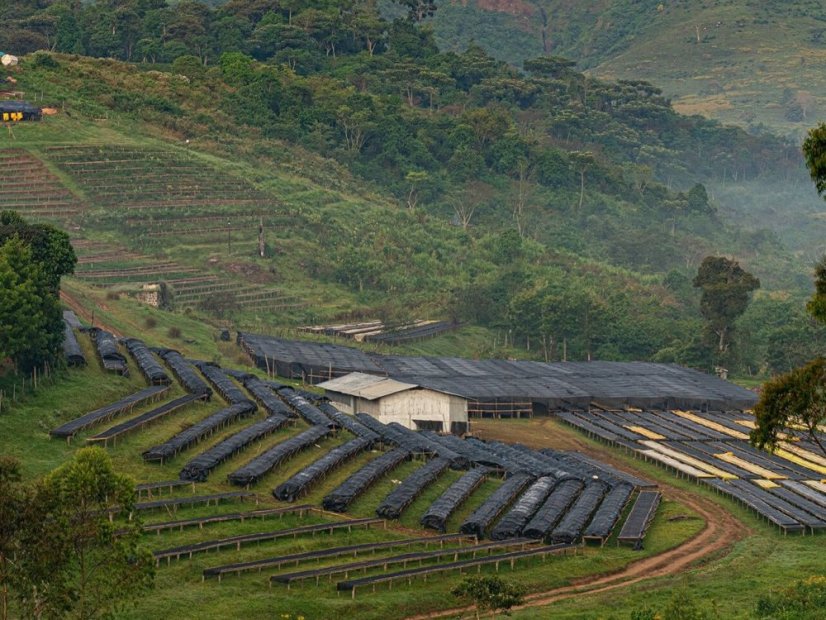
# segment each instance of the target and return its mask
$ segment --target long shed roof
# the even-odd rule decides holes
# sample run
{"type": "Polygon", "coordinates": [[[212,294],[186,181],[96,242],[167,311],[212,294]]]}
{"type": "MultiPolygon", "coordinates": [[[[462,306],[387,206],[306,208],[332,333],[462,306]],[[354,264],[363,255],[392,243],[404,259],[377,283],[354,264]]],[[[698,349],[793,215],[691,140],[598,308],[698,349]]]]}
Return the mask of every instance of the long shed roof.
{"type": "Polygon", "coordinates": [[[317,384],[317,386],[326,390],[358,397],[367,400],[373,400],[418,387],[416,384],[406,383],[383,377],[358,372],[354,372],[334,379],[317,384]]]}

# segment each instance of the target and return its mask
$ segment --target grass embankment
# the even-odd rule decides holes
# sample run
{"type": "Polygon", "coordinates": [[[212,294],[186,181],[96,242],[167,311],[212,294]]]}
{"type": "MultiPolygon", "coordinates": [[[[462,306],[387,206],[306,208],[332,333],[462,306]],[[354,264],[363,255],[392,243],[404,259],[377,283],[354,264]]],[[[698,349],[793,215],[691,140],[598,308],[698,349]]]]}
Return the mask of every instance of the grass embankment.
{"type": "MultiPolygon", "coordinates": [[[[407,510],[399,523],[391,523],[388,529],[358,530],[270,542],[203,555],[159,567],[155,589],[123,616],[128,618],[175,617],[238,617],[261,618],[284,614],[324,619],[340,614],[363,618],[397,618],[456,605],[450,591],[463,577],[457,573],[412,583],[396,583],[392,589],[380,585],[375,593],[360,591],[355,600],[335,594],[334,584],[324,580],[317,586],[311,581],[286,589],[280,586],[269,589],[265,583],[270,571],[227,578],[222,583],[201,581],[201,571],[208,566],[326,547],[422,535],[417,523],[431,501],[461,474],[450,470],[407,510]]],[[[91,362],[87,369],[70,369],[58,384],[41,389],[16,408],[0,416],[0,453],[20,458],[27,478],[38,477],[66,460],[91,435],[103,429],[105,424],[79,434],[71,444],[48,438],[49,428],[136,390],[144,384],[136,367],[130,362],[131,378],[108,376],[97,366],[88,337],[79,338],[91,362]]],[[[685,505],[665,502],[643,554],[609,542],[604,549],[588,547],[573,556],[519,562],[514,572],[504,569],[505,576],[524,582],[531,592],[566,585],[578,577],[619,570],[633,560],[670,548],[693,536],[704,524],[685,505]],[[668,521],[673,515],[688,517],[676,522],[668,521]]],[[[223,406],[216,396],[210,404],[194,404],[138,432],[128,435],[108,449],[117,468],[141,481],[174,479],[187,459],[253,420],[237,423],[163,465],[143,463],[140,453],[223,406]]],[[[301,520],[294,516],[211,525],[206,528],[146,535],[146,544],[155,550],[208,539],[319,522],[323,518],[315,514],[301,520]]],[[[269,495],[272,488],[348,437],[346,433],[325,439],[267,475],[254,489],[260,493],[264,505],[282,505],[269,495]]],[[[267,448],[306,427],[302,422],[276,433],[213,471],[209,482],[197,486],[198,494],[234,489],[225,482],[227,474],[267,448]]],[[[417,461],[403,464],[352,505],[349,516],[373,516],[381,499],[402,479],[422,463],[417,461]]],[[[377,453],[360,455],[332,473],[301,500],[314,504],[377,453]]],[[[188,508],[172,513],[159,512],[143,515],[146,522],[232,512],[256,507],[252,504],[224,504],[220,506],[188,508]]],[[[452,530],[501,483],[489,479],[449,521],[452,530]]],[[[342,563],[342,559],[318,564],[342,563]]],[[[147,406],[133,412],[140,414],[147,406]]]]}

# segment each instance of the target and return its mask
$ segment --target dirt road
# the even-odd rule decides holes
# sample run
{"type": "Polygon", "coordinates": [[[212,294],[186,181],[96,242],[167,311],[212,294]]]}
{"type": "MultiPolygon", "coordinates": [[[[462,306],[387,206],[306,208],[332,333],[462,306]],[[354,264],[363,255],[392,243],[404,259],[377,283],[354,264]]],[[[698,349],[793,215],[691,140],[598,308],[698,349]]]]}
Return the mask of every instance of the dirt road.
{"type": "MultiPolygon", "coordinates": [[[[526,596],[524,604],[513,609],[544,606],[575,596],[580,597],[630,586],[647,579],[679,574],[704,558],[722,556],[738,541],[750,533],[749,529],[732,515],[708,499],[660,482],[660,487],[665,497],[678,501],[696,511],[705,520],[705,527],[696,535],[679,546],[659,554],[636,561],[616,572],[583,578],[567,586],[526,596]]],[[[535,448],[544,447],[568,450],[580,450],[614,466],[645,478],[643,473],[635,471],[608,450],[587,445],[554,420],[542,419],[523,424],[502,424],[495,421],[473,422],[473,431],[478,437],[513,442],[520,442],[535,448]]],[[[407,620],[423,620],[473,613],[473,607],[461,607],[412,617],[407,620]]]]}

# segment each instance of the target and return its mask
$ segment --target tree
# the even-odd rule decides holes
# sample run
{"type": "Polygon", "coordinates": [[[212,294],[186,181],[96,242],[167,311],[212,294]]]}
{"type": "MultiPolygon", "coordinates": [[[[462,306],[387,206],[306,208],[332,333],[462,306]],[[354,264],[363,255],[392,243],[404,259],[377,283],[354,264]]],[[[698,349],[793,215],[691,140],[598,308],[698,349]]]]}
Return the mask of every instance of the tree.
{"type": "Polygon", "coordinates": [[[569,154],[569,160],[573,169],[579,174],[580,180],[580,188],[579,199],[577,207],[577,212],[581,212],[584,200],[585,186],[585,175],[587,170],[594,165],[595,161],[593,154],[587,151],[585,152],[574,151],[569,154]]]}
{"type": "Polygon", "coordinates": [[[50,289],[49,280],[38,263],[33,260],[32,250],[16,236],[0,245],[0,358],[11,358],[18,370],[27,372],[45,362],[54,362],[58,357],[64,334],[62,316],[57,295],[50,289]]]}
{"type": "Polygon", "coordinates": [[[751,442],[760,447],[766,447],[773,449],[778,445],[779,435],[785,429],[797,426],[805,428],[811,440],[826,454],[826,448],[819,438],[818,426],[826,423],[826,359],[818,357],[807,364],[775,378],[764,384],[760,400],[754,409],[757,423],[750,436],[751,442]]]}
{"type": "Polygon", "coordinates": [[[815,184],[817,190],[820,195],[826,193],[826,122],[809,131],[802,147],[806,165],[815,184]]]}
{"type": "Polygon", "coordinates": [[[22,520],[19,536],[18,561],[13,582],[22,610],[29,616],[62,617],[88,619],[110,614],[120,608],[131,598],[152,586],[154,562],[151,552],[139,546],[140,527],[137,522],[119,520],[112,522],[108,517],[109,511],[117,507],[122,515],[130,514],[135,498],[134,482],[126,476],[115,472],[109,455],[101,448],[85,448],[78,451],[72,460],[61,466],[36,485],[22,520]]]}
{"type": "Polygon", "coordinates": [[[9,586],[15,564],[15,560],[18,550],[17,534],[21,526],[26,498],[25,491],[21,483],[20,463],[11,457],[0,456],[0,620],[7,620],[9,616],[9,586]]]}
{"type": "Polygon", "coordinates": [[[826,256],[825,254],[815,266],[815,291],[812,297],[807,304],[807,311],[819,322],[826,325],[826,256]]]}
{"type": "Polygon", "coordinates": [[[509,611],[512,607],[522,603],[526,588],[521,584],[514,584],[504,581],[499,575],[493,576],[477,576],[465,578],[457,587],[452,589],[451,593],[458,598],[472,601],[476,607],[476,617],[479,618],[479,611],[490,610],[492,618],[498,610],[509,611]]]}
{"type": "Polygon", "coordinates": [[[760,287],[760,280],[741,268],[738,262],[724,257],[707,256],[703,261],[693,282],[693,286],[702,290],[700,305],[701,314],[708,323],[707,329],[716,336],[716,349],[718,358],[727,352],[731,344],[735,321],[746,309],[750,300],[750,293],[760,287]]]}

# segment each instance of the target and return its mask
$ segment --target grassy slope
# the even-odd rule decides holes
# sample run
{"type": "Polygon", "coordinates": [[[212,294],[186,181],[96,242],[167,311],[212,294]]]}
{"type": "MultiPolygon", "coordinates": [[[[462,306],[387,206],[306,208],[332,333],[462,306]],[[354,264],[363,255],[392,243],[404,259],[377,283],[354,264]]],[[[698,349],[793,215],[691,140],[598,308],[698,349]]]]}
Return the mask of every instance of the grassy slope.
{"type": "MultiPolygon", "coordinates": [[[[172,615],[179,617],[271,617],[274,612],[322,619],[341,613],[366,618],[394,618],[456,604],[448,592],[460,579],[459,574],[428,582],[428,587],[397,585],[391,590],[380,586],[376,594],[360,592],[355,601],[336,596],[330,584],[303,583],[286,590],[280,587],[270,590],[265,585],[267,573],[246,575],[221,582],[200,582],[201,569],[226,562],[276,555],[325,546],[397,538],[412,532],[429,502],[459,475],[450,471],[406,512],[396,529],[362,531],[335,535],[333,544],[327,535],[265,543],[233,552],[207,554],[159,569],[156,589],[123,617],[142,618],[172,615]]],[[[655,581],[604,595],[559,603],[551,609],[562,617],[606,617],[605,609],[630,609],[647,604],[658,605],[668,599],[674,587],[688,584],[696,597],[717,602],[726,617],[745,617],[755,589],[784,583],[797,576],[825,570],[822,538],[783,537],[732,502],[714,497],[723,509],[733,511],[754,533],[725,558],[713,559],[682,577],[655,581]]],[[[40,475],[67,459],[89,431],[70,444],[48,438],[47,431],[57,423],[109,401],[142,385],[134,366],[131,380],[106,376],[94,362],[86,369],[68,371],[66,380],[42,389],[20,406],[0,416],[0,453],[20,457],[27,477],[40,475]]],[[[221,406],[219,399],[210,404],[193,406],[125,439],[109,449],[117,468],[141,480],[174,479],[180,466],[194,453],[218,441],[234,429],[227,429],[163,466],[143,463],[138,453],[221,406]]],[[[568,584],[577,577],[616,570],[641,554],[609,542],[603,550],[588,547],[579,555],[542,562],[532,561],[520,565],[512,577],[524,582],[532,592],[568,584]]],[[[146,542],[153,550],[204,539],[298,525],[295,516],[278,521],[252,521],[212,526],[206,529],[148,536],[146,542]]],[[[668,549],[698,531],[703,522],[695,518],[670,521],[671,516],[689,514],[689,508],[666,500],[647,541],[645,555],[668,549]]],[[[344,435],[320,443],[266,477],[256,488],[269,504],[269,489],[348,437],[344,435]]],[[[230,489],[222,481],[229,472],[255,454],[303,428],[301,423],[261,442],[245,454],[218,468],[209,482],[198,486],[198,493],[230,489]]],[[[393,484],[420,465],[416,462],[404,464],[351,507],[352,516],[370,516],[393,484]]],[[[306,500],[315,503],[374,455],[364,454],[344,465],[311,491],[306,500]]],[[[658,468],[621,456],[647,475],[710,496],[709,492],[689,483],[681,483],[658,468]]],[[[455,528],[499,483],[491,479],[450,521],[455,528]]],[[[225,505],[217,507],[180,510],[175,517],[222,513],[254,506],[225,505]]],[[[561,426],[557,430],[560,436],[569,435],[588,445],[598,445],[561,426]]],[[[547,609],[523,611],[527,617],[546,617],[547,609]]],[[[145,516],[147,522],[164,520],[172,516],[156,513],[145,516]]],[[[93,353],[88,339],[80,338],[89,356],[93,353]]],[[[530,422],[502,422],[503,425],[525,425],[530,422]]],[[[316,522],[316,516],[303,522],[316,522]]]]}
{"type": "MultiPolygon", "coordinates": [[[[145,618],[172,615],[185,618],[242,616],[253,618],[271,617],[274,612],[324,619],[343,612],[365,618],[394,618],[456,604],[448,592],[462,577],[456,574],[428,583],[427,588],[397,584],[392,591],[381,587],[375,595],[363,591],[354,602],[347,597],[337,597],[331,585],[300,584],[287,591],[280,587],[269,591],[264,582],[268,572],[227,579],[221,584],[201,581],[200,570],[217,564],[329,546],[400,538],[418,531],[418,520],[430,502],[461,474],[450,471],[413,504],[401,521],[389,530],[356,530],[349,534],[322,535],[260,544],[240,550],[208,554],[160,568],[155,589],[123,617],[145,618]]],[[[106,376],[94,361],[85,369],[67,371],[66,377],[55,385],[43,388],[19,406],[0,415],[0,453],[21,458],[27,479],[41,475],[67,459],[86,437],[102,427],[82,433],[71,444],[48,438],[48,430],[57,424],[136,389],[142,384],[133,365],[131,379],[106,376]]],[[[174,479],[181,465],[193,454],[213,444],[249,420],[235,425],[164,465],[143,463],[139,453],[220,407],[220,398],[207,405],[194,405],[124,439],[108,449],[118,470],[128,472],[139,481],[174,479]]],[[[589,548],[579,555],[550,560],[546,563],[531,561],[519,565],[514,575],[534,591],[565,584],[575,577],[618,569],[640,554],[610,544],[603,550],[589,548]]],[[[146,545],[155,550],[206,539],[288,527],[324,520],[315,515],[303,520],[288,516],[282,519],[220,524],[201,530],[196,529],[146,536],[146,545]]],[[[702,521],[689,519],[674,526],[666,520],[670,514],[686,514],[685,506],[667,506],[659,517],[661,525],[652,536],[646,555],[671,547],[698,531],[702,521]]],[[[345,434],[319,443],[264,478],[254,489],[260,491],[265,505],[273,504],[268,491],[330,448],[348,439],[345,434]]],[[[231,489],[222,479],[242,463],[289,435],[302,431],[303,423],[274,434],[216,470],[208,483],[198,485],[198,494],[231,489]]],[[[382,497],[402,478],[421,465],[419,461],[403,464],[351,507],[352,516],[371,516],[382,497]]],[[[375,455],[365,454],[340,467],[313,490],[304,500],[318,504],[323,496],[375,455]]],[[[225,504],[219,507],[182,509],[175,514],[154,513],[143,516],[146,522],[251,509],[254,505],[225,504]]],[[[487,481],[450,521],[453,528],[499,485],[497,480],[487,481]]],[[[81,336],[81,344],[93,360],[91,343],[81,336]]]]}

